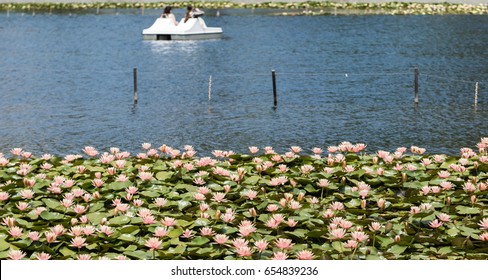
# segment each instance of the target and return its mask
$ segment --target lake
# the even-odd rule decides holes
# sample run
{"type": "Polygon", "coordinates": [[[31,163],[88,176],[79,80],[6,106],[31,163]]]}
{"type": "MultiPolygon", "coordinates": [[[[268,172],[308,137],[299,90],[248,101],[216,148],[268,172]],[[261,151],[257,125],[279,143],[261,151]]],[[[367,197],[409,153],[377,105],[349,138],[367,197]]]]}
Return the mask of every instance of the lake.
{"type": "MultiPolygon", "coordinates": [[[[415,145],[426,148],[428,153],[458,154],[460,147],[474,147],[481,137],[488,137],[488,15],[402,16],[376,15],[276,16],[277,10],[228,10],[207,10],[204,18],[208,26],[223,27],[223,39],[198,41],[143,41],[141,31],[149,27],[160,14],[160,10],[108,10],[71,13],[0,13],[0,152],[7,154],[11,148],[21,147],[38,155],[45,153],[57,154],[80,153],[83,147],[89,145],[106,152],[111,146],[138,153],[143,142],[152,143],[154,148],[164,144],[181,149],[186,145],[193,145],[202,157],[217,149],[246,153],[249,146],[273,146],[277,152],[287,151],[290,146],[299,146],[308,151],[314,147],[326,148],[344,141],[367,143],[370,154],[380,150],[392,151],[398,147],[415,145]],[[414,69],[419,66],[419,104],[414,104],[414,69]],[[133,103],[133,67],[137,69],[138,104],[133,103]],[[272,69],[276,71],[277,107],[273,107],[272,69]],[[475,102],[475,81],[479,81],[477,105],[475,102]],[[212,79],[209,99],[209,80],[211,75],[212,79]]],[[[184,12],[181,8],[173,11],[180,20],[184,12]]]]}

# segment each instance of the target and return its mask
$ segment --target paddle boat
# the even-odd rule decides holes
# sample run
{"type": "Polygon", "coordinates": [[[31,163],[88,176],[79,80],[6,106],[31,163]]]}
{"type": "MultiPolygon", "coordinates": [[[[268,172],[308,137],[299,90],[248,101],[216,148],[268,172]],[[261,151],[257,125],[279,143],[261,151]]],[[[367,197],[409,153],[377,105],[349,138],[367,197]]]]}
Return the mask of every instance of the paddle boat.
{"type": "Polygon", "coordinates": [[[221,27],[207,27],[205,22],[202,18],[203,12],[202,13],[191,18],[184,22],[184,18],[175,26],[172,20],[168,18],[158,18],[151,27],[143,30],[142,33],[144,40],[189,40],[210,39],[221,38],[223,31],[221,27]]]}

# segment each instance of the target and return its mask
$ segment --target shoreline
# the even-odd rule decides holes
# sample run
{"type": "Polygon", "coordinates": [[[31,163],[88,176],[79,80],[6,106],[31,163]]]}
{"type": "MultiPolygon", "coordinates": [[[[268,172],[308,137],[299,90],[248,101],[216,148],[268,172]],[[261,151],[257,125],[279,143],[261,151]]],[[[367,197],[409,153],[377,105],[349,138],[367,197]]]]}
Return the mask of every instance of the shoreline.
{"type": "Polygon", "coordinates": [[[244,0],[218,1],[169,1],[163,2],[155,0],[141,1],[126,1],[116,2],[110,1],[60,0],[51,1],[39,0],[0,0],[0,11],[50,11],[67,11],[97,9],[129,9],[160,9],[168,5],[177,8],[181,8],[191,5],[204,9],[272,9],[295,10],[290,13],[280,13],[284,16],[309,15],[345,14],[352,15],[382,14],[393,15],[431,15],[462,14],[481,15],[488,14],[488,0],[473,0],[460,2],[456,0],[444,1],[441,4],[439,0],[395,1],[374,0],[356,1],[310,1],[296,0],[276,1],[244,0]]]}
{"type": "MultiPolygon", "coordinates": [[[[234,3],[238,4],[242,3],[247,4],[279,3],[294,3],[317,2],[327,2],[343,4],[364,3],[390,3],[394,2],[401,3],[439,4],[447,3],[452,4],[466,4],[471,5],[488,4],[488,0],[353,0],[319,1],[295,0],[227,0],[226,2],[234,3]]],[[[150,0],[123,0],[119,1],[115,0],[58,0],[51,1],[47,0],[0,0],[0,4],[19,3],[152,3],[189,2],[200,2],[205,3],[218,2],[225,2],[219,0],[195,1],[174,0],[172,1],[150,0]]]]}

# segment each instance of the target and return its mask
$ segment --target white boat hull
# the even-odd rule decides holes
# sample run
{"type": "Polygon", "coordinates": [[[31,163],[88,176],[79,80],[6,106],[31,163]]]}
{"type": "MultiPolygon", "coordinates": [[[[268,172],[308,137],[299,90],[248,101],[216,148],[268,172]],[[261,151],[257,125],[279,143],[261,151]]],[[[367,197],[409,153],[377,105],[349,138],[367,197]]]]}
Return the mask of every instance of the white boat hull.
{"type": "Polygon", "coordinates": [[[221,38],[223,32],[221,28],[217,27],[207,27],[203,19],[199,17],[200,18],[191,18],[185,23],[181,20],[176,27],[170,19],[162,18],[158,18],[151,27],[143,30],[142,34],[144,40],[190,40],[213,39],[221,38]]]}

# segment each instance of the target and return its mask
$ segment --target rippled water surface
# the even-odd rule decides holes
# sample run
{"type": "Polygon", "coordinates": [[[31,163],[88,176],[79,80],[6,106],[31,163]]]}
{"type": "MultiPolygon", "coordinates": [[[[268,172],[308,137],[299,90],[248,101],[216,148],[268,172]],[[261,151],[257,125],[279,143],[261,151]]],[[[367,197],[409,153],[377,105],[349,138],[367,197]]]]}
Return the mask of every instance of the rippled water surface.
{"type": "MultiPolygon", "coordinates": [[[[152,24],[160,11],[123,10],[119,11],[86,12],[81,14],[0,13],[0,152],[7,153],[11,148],[22,147],[37,154],[48,153],[58,154],[81,153],[81,148],[89,144],[103,151],[113,146],[137,152],[142,142],[149,142],[156,146],[164,144],[179,148],[187,144],[193,145],[202,155],[217,149],[245,152],[248,146],[272,146],[280,152],[295,144],[307,150],[316,146],[324,148],[346,141],[367,143],[369,153],[380,149],[393,150],[397,147],[415,145],[427,148],[427,152],[457,154],[460,146],[474,147],[481,137],[488,137],[488,16],[346,16],[286,17],[273,15],[274,11],[222,10],[217,18],[214,11],[207,11],[206,22],[208,26],[218,26],[224,29],[224,38],[217,40],[178,42],[174,41],[142,41],[141,31],[152,24]],[[419,66],[419,104],[414,106],[414,66],[419,66]],[[278,106],[273,109],[271,70],[276,70],[278,106]],[[138,71],[138,104],[133,103],[133,67],[138,71]],[[474,107],[475,81],[479,81],[478,105],[474,107]],[[211,100],[208,93],[212,75],[211,100]]],[[[183,15],[183,10],[175,10],[178,19],[183,15]]]]}

